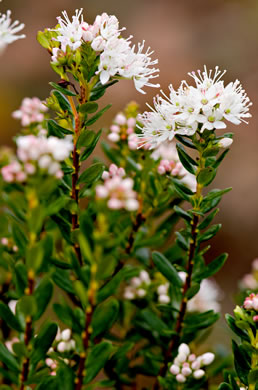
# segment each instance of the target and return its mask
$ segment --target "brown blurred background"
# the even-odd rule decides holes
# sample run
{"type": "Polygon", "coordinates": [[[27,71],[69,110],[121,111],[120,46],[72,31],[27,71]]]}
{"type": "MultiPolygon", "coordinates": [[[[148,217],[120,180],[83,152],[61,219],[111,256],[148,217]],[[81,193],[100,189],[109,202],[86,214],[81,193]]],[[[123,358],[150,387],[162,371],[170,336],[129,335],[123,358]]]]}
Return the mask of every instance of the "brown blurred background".
{"type": "MultiPolygon", "coordinates": [[[[223,227],[217,238],[213,240],[213,248],[209,256],[212,258],[223,251],[229,252],[230,256],[227,264],[217,277],[217,281],[226,292],[224,310],[231,310],[233,301],[232,297],[237,287],[237,281],[249,268],[251,261],[258,256],[258,203],[257,199],[258,185],[258,133],[256,128],[258,83],[258,0],[180,0],[123,0],[4,0],[0,5],[1,13],[11,8],[13,19],[18,19],[26,24],[25,32],[28,38],[11,44],[1,58],[0,89],[1,144],[11,144],[12,137],[19,129],[19,123],[11,118],[11,112],[18,108],[23,96],[46,98],[50,90],[49,81],[57,81],[57,77],[49,66],[49,55],[36,41],[36,32],[47,27],[53,27],[56,23],[56,17],[65,9],[72,15],[75,8],[83,7],[86,21],[93,22],[97,14],[104,12],[116,15],[120,21],[120,26],[127,26],[127,35],[133,34],[135,42],[145,39],[147,44],[155,51],[155,58],[159,58],[159,65],[161,73],[159,81],[164,91],[171,81],[177,88],[181,79],[187,78],[187,72],[201,68],[206,64],[209,68],[217,65],[228,70],[225,78],[228,82],[239,77],[254,105],[252,111],[253,116],[249,126],[228,127],[228,131],[235,131],[234,143],[229,156],[223,165],[216,180],[217,188],[232,186],[234,190],[225,196],[221,204],[218,220],[223,222],[223,227]]],[[[117,111],[123,108],[128,101],[137,100],[144,111],[146,101],[151,102],[156,90],[146,89],[147,95],[137,94],[132,82],[123,81],[112,87],[103,99],[103,104],[112,101],[113,107],[105,116],[105,120],[102,124],[107,126],[117,111]]]]}

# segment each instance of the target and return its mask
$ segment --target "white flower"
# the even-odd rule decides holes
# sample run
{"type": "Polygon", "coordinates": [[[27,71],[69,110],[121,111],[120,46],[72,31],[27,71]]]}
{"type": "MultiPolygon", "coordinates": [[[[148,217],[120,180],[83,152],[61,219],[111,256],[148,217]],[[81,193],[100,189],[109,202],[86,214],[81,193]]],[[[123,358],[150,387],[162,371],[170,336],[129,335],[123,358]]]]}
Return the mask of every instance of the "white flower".
{"type": "Polygon", "coordinates": [[[81,46],[82,42],[83,29],[82,28],[83,19],[82,12],[82,7],[79,11],[77,8],[71,22],[66,11],[62,11],[63,17],[56,17],[59,25],[55,30],[58,34],[57,38],[55,40],[61,43],[61,48],[65,53],[67,45],[72,49],[70,50],[75,50],[81,46]]]}
{"type": "Polygon", "coordinates": [[[210,352],[206,352],[208,353],[205,353],[198,358],[201,360],[201,361],[203,365],[209,365],[214,361],[215,357],[216,356],[212,353],[210,352]]]}
{"type": "Polygon", "coordinates": [[[16,21],[12,23],[11,18],[11,11],[9,10],[4,14],[0,14],[0,52],[1,52],[5,49],[8,44],[10,44],[19,39],[21,39],[26,37],[24,34],[20,35],[15,35],[16,33],[20,31],[24,28],[24,23],[20,24],[16,21]]]}
{"type": "Polygon", "coordinates": [[[178,365],[174,364],[170,367],[169,371],[174,375],[177,375],[180,371],[180,369],[178,365]]]}

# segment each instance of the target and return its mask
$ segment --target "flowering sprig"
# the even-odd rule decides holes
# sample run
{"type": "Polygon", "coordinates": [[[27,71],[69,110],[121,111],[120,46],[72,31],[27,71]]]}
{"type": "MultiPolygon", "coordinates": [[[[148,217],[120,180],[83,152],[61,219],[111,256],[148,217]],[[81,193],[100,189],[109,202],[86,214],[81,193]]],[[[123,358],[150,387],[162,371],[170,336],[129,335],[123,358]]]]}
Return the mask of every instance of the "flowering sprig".
{"type": "Polygon", "coordinates": [[[75,15],[70,20],[65,10],[62,17],[57,17],[58,23],[56,28],[39,34],[38,38],[41,44],[49,50],[52,54],[51,61],[54,69],[64,78],[62,68],[65,64],[72,71],[78,70],[77,76],[82,82],[82,77],[89,81],[93,77],[93,86],[99,81],[104,86],[111,80],[115,78],[132,79],[137,90],[142,93],[146,93],[141,89],[145,86],[159,87],[159,84],[154,84],[150,81],[157,77],[159,70],[154,67],[159,61],[150,59],[153,52],[148,48],[144,53],[144,46],[145,42],[138,44],[138,48],[131,44],[131,36],[126,40],[120,35],[124,28],[120,29],[118,19],[112,15],[110,16],[105,13],[97,16],[92,26],[83,20],[82,9],[77,9],[75,15]],[[88,67],[90,56],[92,59],[92,69],[89,76],[85,77],[85,71],[84,67],[88,67]],[[85,57],[86,52],[89,58],[85,57]]]}

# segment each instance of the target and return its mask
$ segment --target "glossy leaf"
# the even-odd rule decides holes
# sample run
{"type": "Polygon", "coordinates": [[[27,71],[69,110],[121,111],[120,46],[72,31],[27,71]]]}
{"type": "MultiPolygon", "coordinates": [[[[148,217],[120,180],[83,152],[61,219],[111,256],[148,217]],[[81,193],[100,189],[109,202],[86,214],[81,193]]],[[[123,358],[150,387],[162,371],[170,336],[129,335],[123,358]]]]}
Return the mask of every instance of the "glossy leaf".
{"type": "Polygon", "coordinates": [[[152,256],[153,260],[154,263],[158,270],[162,273],[165,278],[171,282],[173,286],[178,287],[182,287],[182,281],[178,274],[178,273],[174,267],[164,255],[158,252],[153,252],[152,256]]]}

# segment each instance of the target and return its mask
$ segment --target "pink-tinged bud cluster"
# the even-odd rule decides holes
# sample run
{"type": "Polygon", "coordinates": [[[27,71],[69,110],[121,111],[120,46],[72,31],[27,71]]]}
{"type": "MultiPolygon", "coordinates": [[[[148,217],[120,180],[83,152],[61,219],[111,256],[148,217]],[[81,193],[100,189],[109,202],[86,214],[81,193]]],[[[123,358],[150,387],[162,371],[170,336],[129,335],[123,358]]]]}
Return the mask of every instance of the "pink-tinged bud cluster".
{"type": "Polygon", "coordinates": [[[52,376],[56,376],[56,372],[58,365],[57,361],[51,358],[47,358],[45,361],[46,365],[51,369],[50,375],[52,376]]]}
{"type": "Polygon", "coordinates": [[[111,209],[117,210],[123,208],[129,211],[134,211],[138,209],[139,205],[137,198],[137,193],[133,189],[134,183],[131,178],[124,178],[125,172],[123,168],[118,168],[115,164],[111,164],[109,171],[104,171],[103,175],[104,185],[96,185],[96,194],[97,198],[102,199],[107,199],[107,206],[111,209]]]}
{"type": "Polygon", "coordinates": [[[157,59],[153,61],[150,57],[152,53],[149,47],[145,53],[143,51],[145,42],[138,44],[138,51],[135,45],[131,46],[131,36],[127,39],[121,38],[121,31],[125,29],[119,29],[118,19],[113,15],[102,14],[97,16],[92,26],[83,20],[82,9],[76,10],[71,22],[65,10],[62,17],[58,17],[58,27],[52,31],[57,31],[57,37],[53,39],[59,42],[60,46],[53,49],[53,54],[51,59],[54,64],[58,64],[59,60],[66,52],[68,47],[73,51],[78,50],[85,41],[90,44],[91,48],[99,54],[99,65],[96,74],[99,75],[100,81],[104,86],[111,78],[116,76],[133,80],[135,87],[139,92],[144,93],[142,90],[143,86],[157,87],[160,85],[151,83],[152,79],[158,77],[159,70],[152,66],[158,63],[157,59]]]}
{"type": "Polygon", "coordinates": [[[7,183],[16,182],[22,182],[26,181],[27,177],[27,176],[22,165],[17,161],[13,161],[8,165],[4,166],[1,171],[4,181],[9,182],[7,183]]]}
{"type": "Polygon", "coordinates": [[[204,366],[208,366],[214,361],[215,355],[209,352],[199,356],[192,354],[188,345],[183,343],[179,346],[178,350],[178,354],[174,360],[173,363],[169,369],[170,373],[176,377],[177,382],[182,383],[186,382],[189,377],[196,379],[201,379],[205,375],[204,366]]]}
{"type": "Polygon", "coordinates": [[[140,272],[138,277],[133,277],[133,278],[129,280],[129,285],[127,286],[126,287],[123,295],[125,299],[131,300],[145,297],[147,293],[148,286],[150,285],[151,281],[148,273],[144,270],[140,271],[140,272]]]}
{"type": "MultiPolygon", "coordinates": [[[[187,302],[187,310],[193,312],[197,311],[204,312],[210,310],[214,310],[215,312],[219,312],[221,307],[220,302],[223,296],[222,292],[217,284],[214,280],[206,279],[201,282],[201,283],[199,292],[191,299],[187,302]]],[[[186,279],[187,274],[184,272],[179,272],[179,275],[184,284],[186,279]]]]}
{"type": "Polygon", "coordinates": [[[13,112],[12,116],[16,119],[20,119],[21,121],[22,126],[26,127],[32,124],[33,123],[39,123],[43,121],[44,119],[44,114],[48,109],[39,98],[36,97],[30,98],[27,97],[23,99],[20,109],[13,112]]]}
{"type": "Polygon", "coordinates": [[[196,180],[195,176],[191,174],[184,168],[179,159],[178,153],[174,141],[169,143],[165,143],[160,145],[151,155],[154,160],[158,160],[161,159],[157,170],[160,175],[170,174],[171,175],[177,177],[193,191],[197,190],[196,189],[196,180]]]}
{"type": "MultiPolygon", "coordinates": [[[[248,297],[246,297],[243,305],[244,309],[248,310],[249,311],[253,311],[258,312],[258,294],[251,293],[248,297]]],[[[255,314],[253,317],[253,321],[256,322],[258,321],[258,314],[255,314]]]]}
{"type": "Polygon", "coordinates": [[[56,338],[57,344],[56,348],[58,352],[62,353],[69,352],[73,350],[75,350],[75,341],[76,340],[72,339],[72,334],[70,329],[66,329],[62,331],[61,332],[58,328],[58,332],[56,338]]]}
{"type": "Polygon", "coordinates": [[[60,139],[56,137],[49,137],[29,135],[16,138],[17,148],[17,154],[19,161],[14,161],[2,168],[1,173],[2,171],[3,179],[7,182],[24,182],[29,175],[34,175],[38,169],[44,173],[57,178],[62,178],[63,174],[60,163],[61,162],[68,158],[73,148],[73,143],[69,136],[64,139],[60,139]]]}
{"type": "Polygon", "coordinates": [[[258,259],[254,259],[254,260],[252,263],[252,268],[251,273],[246,274],[243,278],[240,283],[240,285],[243,289],[247,289],[254,290],[254,291],[258,290],[258,259]]]}
{"type": "Polygon", "coordinates": [[[13,252],[17,252],[18,251],[18,247],[15,245],[13,245],[13,240],[9,239],[5,237],[1,238],[1,244],[6,247],[8,248],[6,249],[13,251],[13,252]]]}
{"type": "Polygon", "coordinates": [[[157,290],[158,298],[158,302],[162,304],[168,304],[170,301],[170,297],[168,293],[169,291],[169,283],[165,283],[158,286],[157,290]]]}

